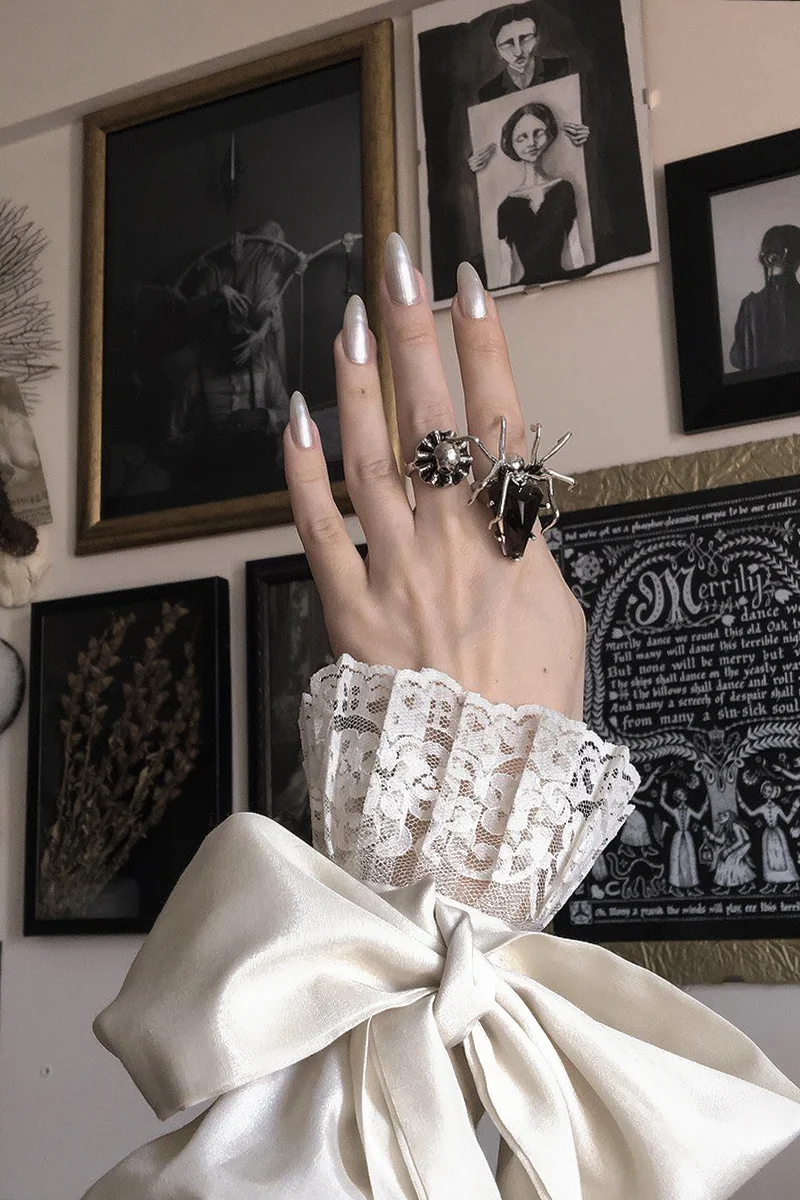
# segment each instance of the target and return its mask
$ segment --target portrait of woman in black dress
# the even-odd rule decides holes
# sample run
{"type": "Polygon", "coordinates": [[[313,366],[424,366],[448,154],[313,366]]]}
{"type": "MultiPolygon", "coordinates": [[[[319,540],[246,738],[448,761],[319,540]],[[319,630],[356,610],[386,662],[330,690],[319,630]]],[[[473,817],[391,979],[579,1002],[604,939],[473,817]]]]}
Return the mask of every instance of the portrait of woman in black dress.
{"type": "Polygon", "coordinates": [[[511,284],[537,284],[562,279],[586,264],[578,229],[575,189],[570,181],[547,173],[542,160],[559,135],[559,126],[551,107],[542,103],[528,103],[515,110],[503,126],[500,142],[503,153],[523,168],[520,182],[499,205],[497,216],[498,237],[509,246],[511,254],[511,284]]]}

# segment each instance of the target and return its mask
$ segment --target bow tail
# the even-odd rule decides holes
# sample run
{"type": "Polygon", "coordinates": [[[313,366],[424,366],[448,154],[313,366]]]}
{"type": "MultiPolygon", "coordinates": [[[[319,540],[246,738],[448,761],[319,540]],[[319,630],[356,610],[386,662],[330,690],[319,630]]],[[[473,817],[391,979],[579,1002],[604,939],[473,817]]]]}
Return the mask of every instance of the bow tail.
{"type": "Polygon", "coordinates": [[[375,1200],[444,1200],[453,1196],[461,1200],[500,1200],[493,1173],[477,1142],[471,1117],[450,1055],[443,1045],[433,1014],[433,996],[428,996],[403,1009],[377,1015],[351,1035],[351,1057],[360,1132],[375,1200]]]}
{"type": "MultiPolygon", "coordinates": [[[[472,1036],[470,1051],[480,1066],[487,1105],[511,1150],[502,1154],[498,1182],[503,1200],[630,1200],[633,1196],[656,1200],[725,1200],[800,1132],[800,1094],[740,1032],[665,982],[615,959],[607,970],[624,975],[627,986],[616,989],[618,1015],[614,1025],[590,1015],[584,1008],[533,980],[516,979],[498,992],[498,1007],[472,1036]],[[696,1048],[698,1020],[713,1046],[713,1064],[696,1048]],[[636,984],[655,1008],[643,1013],[636,984]],[[620,1028],[630,1023],[636,1033],[620,1028]],[[552,1053],[561,1066],[552,1066],[552,1053]]],[[[596,1007],[601,974],[587,975],[586,1008],[596,1007]]],[[[569,953],[580,953],[572,942],[569,953]]]]}
{"type": "Polygon", "coordinates": [[[568,1105],[564,1096],[570,1086],[568,1073],[555,1048],[541,1029],[532,1025],[525,1029],[496,1009],[476,1026],[465,1044],[467,1059],[482,1103],[502,1137],[497,1183],[503,1200],[582,1200],[580,1171],[568,1105]],[[512,1162],[507,1163],[509,1146],[513,1149],[512,1162]]]}

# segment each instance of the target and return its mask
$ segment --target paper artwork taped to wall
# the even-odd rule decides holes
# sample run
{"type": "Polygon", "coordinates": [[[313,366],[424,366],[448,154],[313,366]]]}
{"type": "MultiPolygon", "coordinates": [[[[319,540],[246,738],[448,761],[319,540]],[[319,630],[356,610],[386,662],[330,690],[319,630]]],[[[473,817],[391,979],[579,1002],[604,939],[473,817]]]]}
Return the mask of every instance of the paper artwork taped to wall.
{"type": "Polygon", "coordinates": [[[652,169],[648,139],[641,40],[641,15],[638,0],[599,0],[576,13],[570,0],[551,0],[487,8],[485,0],[445,0],[414,12],[423,266],[435,303],[452,297],[458,263],[470,260],[492,292],[538,286],[654,262],[657,258],[652,169]]]}

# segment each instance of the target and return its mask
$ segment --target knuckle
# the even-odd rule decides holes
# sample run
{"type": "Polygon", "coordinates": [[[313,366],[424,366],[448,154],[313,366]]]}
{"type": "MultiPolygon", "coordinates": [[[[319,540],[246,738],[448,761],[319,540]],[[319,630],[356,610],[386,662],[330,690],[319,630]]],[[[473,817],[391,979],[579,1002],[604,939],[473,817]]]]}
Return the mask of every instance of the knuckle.
{"type": "Polygon", "coordinates": [[[419,438],[425,437],[429,432],[435,429],[450,429],[453,425],[453,418],[452,413],[448,414],[446,409],[449,405],[449,397],[445,395],[439,404],[418,405],[415,409],[413,415],[413,427],[419,438]]]}
{"type": "Polygon", "coordinates": [[[479,353],[484,362],[493,365],[507,366],[508,362],[508,354],[505,339],[500,331],[489,329],[485,331],[480,330],[473,332],[473,349],[479,353]]]}
{"type": "Polygon", "coordinates": [[[324,545],[332,543],[339,538],[341,530],[341,521],[338,512],[314,515],[305,517],[298,522],[298,528],[304,543],[312,543],[318,545],[324,545]]]}
{"type": "Polygon", "coordinates": [[[387,457],[357,459],[347,465],[346,474],[349,485],[355,487],[383,482],[390,479],[398,473],[393,461],[387,457]]]}
{"type": "Polygon", "coordinates": [[[398,346],[403,349],[429,349],[437,346],[434,330],[427,322],[423,323],[417,320],[407,320],[398,324],[395,333],[395,339],[398,346]]]}

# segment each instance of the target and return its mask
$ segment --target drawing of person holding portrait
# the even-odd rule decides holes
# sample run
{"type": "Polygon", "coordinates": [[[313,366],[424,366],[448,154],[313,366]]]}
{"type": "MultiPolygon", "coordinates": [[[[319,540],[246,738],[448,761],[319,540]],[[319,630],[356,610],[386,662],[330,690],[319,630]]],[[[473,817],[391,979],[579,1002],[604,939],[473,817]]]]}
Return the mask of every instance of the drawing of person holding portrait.
{"type": "MultiPolygon", "coordinates": [[[[539,18],[535,6],[528,1],[499,10],[491,25],[490,39],[503,66],[499,73],[478,89],[478,102],[483,103],[508,95],[514,95],[529,88],[575,73],[568,57],[544,58],[537,55],[540,42],[539,18]]],[[[496,152],[498,144],[492,142],[469,157],[469,166],[474,173],[483,170],[496,152]]],[[[581,146],[586,142],[590,132],[588,126],[573,122],[562,125],[563,131],[574,145],[581,146]]]]}
{"type": "MultiPolygon", "coordinates": [[[[570,0],[543,0],[486,9],[481,0],[444,0],[413,14],[418,47],[420,121],[426,136],[422,202],[434,301],[450,297],[455,269],[461,260],[471,261],[492,289],[525,282],[526,271],[493,273],[491,260],[496,248],[487,245],[484,176],[502,159],[501,128],[513,111],[528,102],[550,106],[557,123],[560,161],[578,154],[580,181],[567,171],[563,177],[576,188],[583,256],[566,257],[556,272],[547,270],[548,281],[646,257],[652,262],[654,244],[641,158],[647,152],[634,105],[631,71],[641,72],[641,60],[629,60],[625,23],[637,21],[631,0],[600,0],[578,12],[570,0]],[[569,106],[560,103],[566,93],[554,86],[572,80],[569,106]]],[[[496,208],[511,188],[507,180],[503,196],[492,196],[494,233],[487,240],[497,241],[496,208]]],[[[541,270],[527,273],[540,279],[541,270]]]]}

